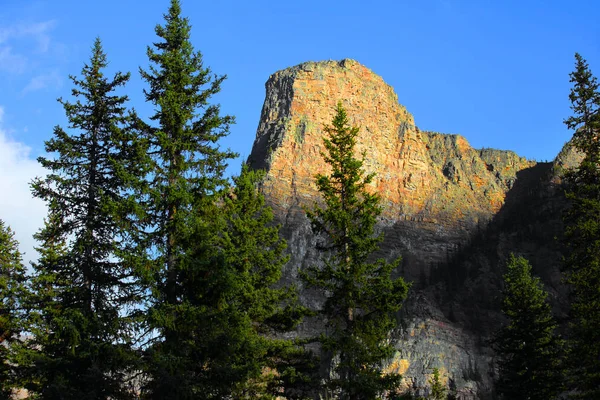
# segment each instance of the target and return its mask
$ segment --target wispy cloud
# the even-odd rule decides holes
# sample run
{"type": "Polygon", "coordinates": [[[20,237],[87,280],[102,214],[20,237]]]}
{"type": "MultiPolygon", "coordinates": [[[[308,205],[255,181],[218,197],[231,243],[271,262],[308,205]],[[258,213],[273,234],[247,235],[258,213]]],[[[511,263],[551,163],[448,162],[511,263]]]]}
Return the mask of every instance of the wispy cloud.
{"type": "Polygon", "coordinates": [[[0,70],[6,71],[10,73],[14,73],[19,74],[25,72],[28,61],[24,55],[15,53],[10,46],[0,46],[0,70]]]}
{"type": "Polygon", "coordinates": [[[50,46],[51,40],[49,32],[55,27],[57,21],[51,20],[47,21],[30,23],[18,23],[13,25],[0,28],[0,44],[7,43],[14,39],[26,38],[31,39],[37,44],[37,50],[41,52],[47,52],[50,46]]]}
{"type": "Polygon", "coordinates": [[[0,28],[0,70],[15,74],[21,74],[27,71],[28,66],[32,63],[30,58],[36,54],[44,54],[49,52],[52,44],[52,40],[50,34],[56,24],[55,20],[43,21],[44,22],[4,24],[0,28]]]}
{"type": "Polygon", "coordinates": [[[27,263],[37,258],[37,254],[34,249],[35,242],[32,236],[42,225],[43,219],[46,214],[46,207],[41,200],[33,198],[31,194],[29,184],[34,177],[45,175],[45,171],[31,155],[31,149],[24,144],[11,138],[9,132],[4,126],[3,120],[4,114],[4,108],[0,106],[0,189],[0,219],[4,220],[15,232],[15,238],[20,242],[20,249],[24,254],[24,261],[27,263]]]}
{"type": "Polygon", "coordinates": [[[57,70],[50,71],[52,72],[39,75],[33,77],[22,91],[22,95],[32,92],[41,90],[49,88],[57,89],[61,87],[63,82],[61,77],[57,70]]]}

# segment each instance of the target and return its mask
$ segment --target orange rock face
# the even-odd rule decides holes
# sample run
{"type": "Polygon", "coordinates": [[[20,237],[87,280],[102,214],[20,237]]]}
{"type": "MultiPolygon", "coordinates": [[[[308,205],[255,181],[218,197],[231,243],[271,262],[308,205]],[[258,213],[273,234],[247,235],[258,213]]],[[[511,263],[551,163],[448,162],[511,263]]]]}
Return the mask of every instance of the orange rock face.
{"type": "Polygon", "coordinates": [[[392,88],[372,71],[353,60],[310,62],[272,74],[266,85],[267,94],[250,161],[254,167],[267,169],[263,190],[276,209],[288,209],[293,206],[311,204],[319,199],[314,182],[316,174],[329,171],[321,155],[324,126],[331,123],[337,101],[341,101],[347,111],[351,124],[360,128],[356,154],[365,153],[365,171],[377,173],[371,188],[380,194],[384,207],[383,217],[389,221],[408,220],[420,221],[423,229],[431,229],[463,227],[469,229],[490,218],[502,206],[505,194],[519,171],[535,164],[509,152],[473,149],[464,138],[457,135],[446,135],[420,131],[415,125],[413,116],[400,104],[392,88]]]}

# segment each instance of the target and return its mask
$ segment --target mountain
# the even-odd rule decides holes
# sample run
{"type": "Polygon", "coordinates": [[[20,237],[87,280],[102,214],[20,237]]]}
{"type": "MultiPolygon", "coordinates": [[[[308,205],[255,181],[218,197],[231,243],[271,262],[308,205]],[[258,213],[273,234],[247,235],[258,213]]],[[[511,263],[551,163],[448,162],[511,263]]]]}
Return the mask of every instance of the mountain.
{"type": "MultiPolygon", "coordinates": [[[[578,156],[566,146],[554,163],[536,163],[512,152],[492,149],[473,149],[463,137],[419,130],[412,115],[400,104],[394,90],[372,71],[351,59],[338,61],[309,62],[274,73],[266,83],[266,96],[253,148],[248,160],[253,168],[266,170],[266,175],[261,188],[281,225],[291,258],[284,272],[284,282],[299,284],[298,270],[317,263],[320,257],[303,208],[321,201],[314,182],[316,174],[327,172],[327,167],[321,156],[323,127],[331,122],[337,102],[342,101],[352,125],[360,127],[357,150],[365,155],[365,170],[377,174],[369,189],[381,195],[384,210],[378,228],[386,234],[379,256],[390,258],[402,256],[403,261],[398,273],[413,283],[410,296],[403,308],[396,355],[386,368],[404,374],[404,388],[423,394],[434,368],[439,368],[442,379],[463,399],[488,398],[492,396],[492,383],[495,376],[493,352],[489,344],[490,335],[503,321],[499,310],[500,290],[505,259],[511,251],[528,257],[551,291],[557,314],[564,314],[565,289],[559,281],[560,248],[555,238],[561,231],[560,215],[566,203],[559,184],[561,169],[577,164],[578,156]]],[[[320,328],[319,320],[309,320],[298,329],[298,335],[312,334],[320,328]]],[[[301,299],[306,304],[318,307],[322,299],[310,290],[302,290],[301,299]]]]}

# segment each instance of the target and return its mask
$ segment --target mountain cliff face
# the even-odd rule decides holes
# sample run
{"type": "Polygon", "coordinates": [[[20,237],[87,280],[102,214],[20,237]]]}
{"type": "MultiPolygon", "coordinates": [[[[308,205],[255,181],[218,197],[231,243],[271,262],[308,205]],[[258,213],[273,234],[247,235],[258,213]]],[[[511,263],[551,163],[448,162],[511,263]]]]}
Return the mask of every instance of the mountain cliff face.
{"type": "MultiPolygon", "coordinates": [[[[494,376],[493,354],[487,342],[489,335],[502,321],[498,311],[498,297],[504,259],[510,251],[556,256],[558,250],[535,238],[559,231],[559,211],[563,205],[556,171],[574,159],[570,152],[554,165],[534,163],[508,151],[472,148],[463,137],[418,130],[412,115],[400,104],[392,88],[373,72],[355,61],[346,59],[341,61],[309,62],[273,74],[266,83],[266,98],[249,162],[253,167],[267,170],[262,189],[282,225],[291,257],[283,279],[298,284],[297,271],[318,262],[319,256],[303,207],[312,205],[320,199],[314,183],[316,173],[327,173],[328,168],[321,156],[323,127],[330,124],[337,102],[342,101],[352,125],[360,127],[357,151],[365,155],[365,171],[377,173],[369,189],[380,194],[384,210],[379,226],[386,236],[379,255],[389,258],[403,256],[403,263],[397,272],[414,283],[402,314],[402,328],[395,333],[400,339],[396,355],[386,368],[403,374],[405,388],[424,394],[433,367],[439,368],[444,381],[464,399],[489,397],[494,376]],[[526,217],[510,226],[504,226],[527,206],[527,202],[544,205],[523,213],[526,217]],[[536,224],[539,230],[521,240],[515,239],[514,231],[520,232],[536,224]],[[529,236],[536,243],[527,251],[529,236]]],[[[319,306],[321,299],[309,291],[303,291],[301,298],[307,304],[319,306]]],[[[298,331],[301,336],[319,329],[319,321],[308,321],[298,331]]],[[[562,289],[555,273],[547,272],[547,281],[554,285],[557,296],[562,289]]],[[[557,261],[546,269],[556,271],[557,261]]]]}

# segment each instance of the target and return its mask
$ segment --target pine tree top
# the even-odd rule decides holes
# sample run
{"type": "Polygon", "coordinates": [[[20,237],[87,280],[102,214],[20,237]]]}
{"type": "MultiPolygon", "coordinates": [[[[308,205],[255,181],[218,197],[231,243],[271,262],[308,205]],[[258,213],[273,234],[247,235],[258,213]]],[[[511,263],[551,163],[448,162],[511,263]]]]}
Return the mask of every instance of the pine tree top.
{"type": "Polygon", "coordinates": [[[570,81],[573,85],[570,91],[569,97],[574,114],[564,121],[568,128],[575,130],[573,141],[574,145],[581,151],[589,155],[592,150],[595,153],[600,152],[600,144],[598,138],[598,134],[600,130],[600,98],[599,85],[587,62],[579,53],[575,54],[576,62],[574,71],[570,73],[570,81]]]}

